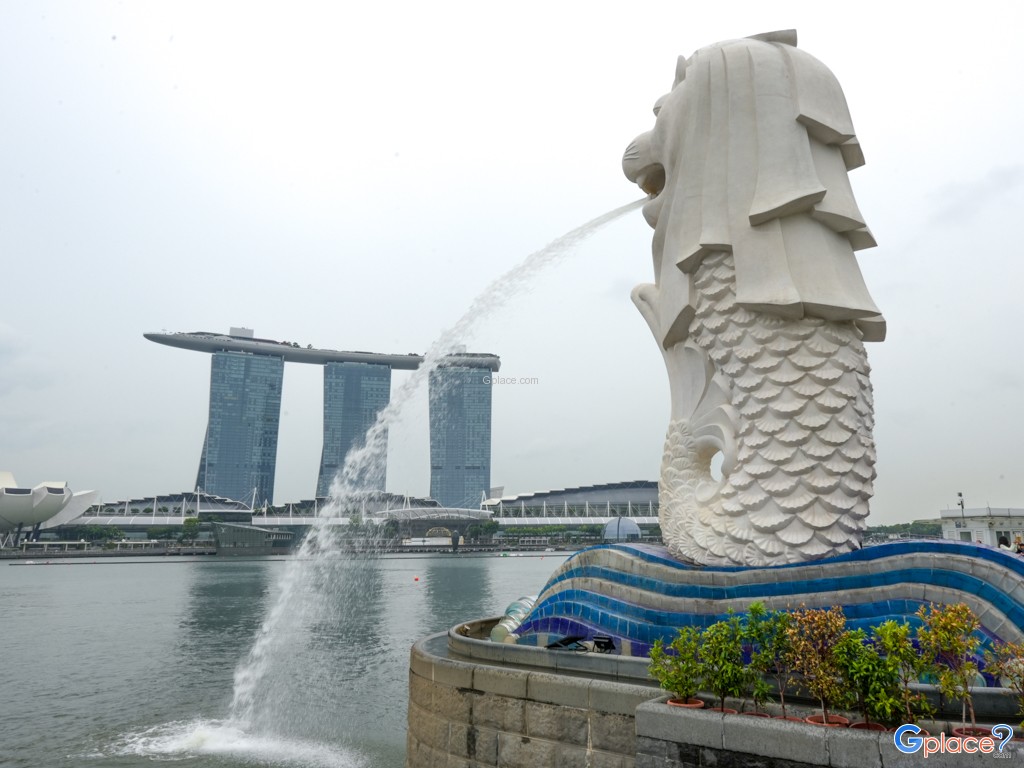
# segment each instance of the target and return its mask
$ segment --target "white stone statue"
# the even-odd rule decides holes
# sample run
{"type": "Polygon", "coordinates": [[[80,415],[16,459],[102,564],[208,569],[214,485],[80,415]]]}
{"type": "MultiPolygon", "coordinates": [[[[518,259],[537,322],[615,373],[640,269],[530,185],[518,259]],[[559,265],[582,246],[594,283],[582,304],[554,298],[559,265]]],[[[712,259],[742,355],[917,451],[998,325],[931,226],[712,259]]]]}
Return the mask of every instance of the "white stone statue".
{"type": "Polygon", "coordinates": [[[859,548],[875,475],[872,395],[864,342],[884,339],[885,323],[867,290],[853,252],[875,244],[854,199],[846,171],[864,164],[843,93],[832,72],[796,46],[794,30],[717,43],[678,61],[674,88],[657,102],[655,129],[637,138],[624,153],[623,171],[652,197],[642,210],[653,230],[654,283],[637,286],[631,294],[663,351],[670,381],[671,413],[660,480],[660,520],[665,543],[674,554],[701,564],[769,565],[818,559],[859,548]],[[713,458],[722,453],[721,478],[712,469],[713,458]]]}

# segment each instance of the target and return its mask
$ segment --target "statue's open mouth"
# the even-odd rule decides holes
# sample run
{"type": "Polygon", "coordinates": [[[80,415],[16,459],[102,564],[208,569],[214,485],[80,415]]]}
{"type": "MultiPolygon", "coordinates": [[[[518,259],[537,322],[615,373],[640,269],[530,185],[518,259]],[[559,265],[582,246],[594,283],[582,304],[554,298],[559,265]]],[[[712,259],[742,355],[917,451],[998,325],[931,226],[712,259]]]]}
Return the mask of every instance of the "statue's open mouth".
{"type": "Polygon", "coordinates": [[[650,198],[643,208],[644,218],[652,228],[656,227],[662,203],[658,198],[666,184],[666,169],[655,157],[651,150],[651,134],[648,132],[639,136],[629,145],[624,153],[622,163],[623,170],[627,178],[638,185],[650,198]]]}
{"type": "Polygon", "coordinates": [[[652,198],[660,194],[664,187],[666,179],[666,173],[663,165],[657,161],[651,150],[650,141],[650,132],[638,136],[629,146],[624,153],[622,163],[623,170],[627,178],[635,183],[647,194],[652,198]]]}
{"type": "Polygon", "coordinates": [[[659,164],[654,164],[643,169],[636,178],[636,182],[641,189],[652,198],[660,194],[664,188],[666,179],[666,175],[664,167],[659,164]]]}

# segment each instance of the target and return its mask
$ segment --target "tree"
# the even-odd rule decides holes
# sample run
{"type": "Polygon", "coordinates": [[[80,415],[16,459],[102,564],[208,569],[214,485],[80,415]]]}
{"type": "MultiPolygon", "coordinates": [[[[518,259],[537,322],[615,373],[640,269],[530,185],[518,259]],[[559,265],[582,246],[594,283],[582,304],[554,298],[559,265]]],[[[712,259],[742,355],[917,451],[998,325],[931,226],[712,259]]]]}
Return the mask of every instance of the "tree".
{"type": "Polygon", "coordinates": [[[911,638],[912,627],[909,623],[889,620],[874,628],[874,635],[884,657],[885,663],[892,669],[899,683],[900,695],[905,722],[912,723],[921,715],[931,714],[931,708],[923,694],[912,688],[929,669],[928,661],[918,651],[911,638]]]}
{"type": "Polygon", "coordinates": [[[666,651],[662,638],[657,638],[649,654],[650,659],[649,670],[650,675],[657,680],[662,688],[673,693],[675,697],[685,702],[694,698],[699,687],[701,666],[698,654],[702,634],[699,628],[691,626],[681,627],[666,651]]]}
{"type": "Polygon", "coordinates": [[[181,532],[179,536],[179,541],[191,543],[197,539],[200,531],[201,525],[198,517],[191,517],[184,520],[181,527],[181,532]]]}
{"type": "Polygon", "coordinates": [[[899,681],[895,668],[886,663],[875,644],[868,641],[866,632],[862,629],[844,631],[835,647],[834,652],[841,676],[866,724],[870,724],[873,717],[877,721],[893,722],[898,719],[902,703],[898,693],[899,681]]]}
{"type": "Polygon", "coordinates": [[[792,649],[795,670],[804,675],[802,683],[804,688],[819,701],[824,725],[829,723],[829,710],[832,705],[838,705],[845,701],[846,694],[834,650],[845,630],[845,616],[841,607],[837,606],[829,609],[805,609],[794,612],[793,622],[788,631],[792,649]]]}
{"type": "Polygon", "coordinates": [[[920,650],[927,660],[934,665],[940,692],[952,699],[960,699],[962,703],[962,724],[965,728],[968,711],[972,728],[976,728],[976,720],[973,705],[973,690],[979,668],[974,660],[980,641],[974,633],[980,626],[980,622],[968,606],[962,603],[948,605],[921,607],[916,614],[923,624],[917,633],[920,650]]]}
{"type": "Polygon", "coordinates": [[[986,652],[986,671],[1001,679],[1005,686],[1009,688],[1016,694],[1018,703],[1018,714],[1024,717],[1024,643],[1018,642],[999,643],[992,649],[986,652]]]}
{"type": "Polygon", "coordinates": [[[381,537],[388,540],[393,540],[398,538],[400,534],[400,522],[394,519],[390,518],[385,521],[381,527],[380,534],[381,537]]]}
{"type": "Polygon", "coordinates": [[[97,525],[87,525],[84,528],[80,537],[90,541],[106,541],[110,536],[112,529],[105,526],[97,525]]]}
{"type": "Polygon", "coordinates": [[[719,707],[724,710],[726,697],[739,697],[744,691],[750,678],[750,673],[743,662],[743,649],[744,633],[741,619],[734,615],[709,627],[702,634],[699,652],[704,683],[719,700],[719,707]]]}
{"type": "Polygon", "coordinates": [[[794,674],[793,659],[789,631],[792,620],[791,615],[784,611],[767,612],[762,602],[754,602],[748,607],[746,634],[750,647],[750,666],[755,674],[752,684],[752,696],[756,707],[768,700],[768,687],[764,680],[765,675],[775,681],[778,690],[782,715],[786,716],[785,692],[791,684],[794,674]]]}
{"type": "Polygon", "coordinates": [[[940,521],[915,521],[910,523],[902,523],[890,525],[873,526],[869,526],[867,530],[867,534],[896,535],[904,534],[910,536],[942,536],[942,526],[940,521]]]}

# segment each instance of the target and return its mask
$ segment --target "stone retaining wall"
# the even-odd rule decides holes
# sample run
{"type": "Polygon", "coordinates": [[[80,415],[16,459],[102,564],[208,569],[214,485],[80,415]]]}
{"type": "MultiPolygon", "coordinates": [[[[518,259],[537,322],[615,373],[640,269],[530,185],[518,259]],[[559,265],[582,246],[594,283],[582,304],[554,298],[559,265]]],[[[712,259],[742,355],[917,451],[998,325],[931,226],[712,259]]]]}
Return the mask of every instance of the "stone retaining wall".
{"type": "MultiPolygon", "coordinates": [[[[416,643],[411,652],[406,768],[668,768],[900,768],[924,765],[934,768],[989,765],[993,755],[933,754],[925,761],[921,754],[905,755],[896,750],[891,734],[814,726],[798,723],[668,707],[662,691],[637,675],[647,667],[641,660],[593,653],[581,654],[491,643],[482,640],[495,619],[461,625],[457,631],[432,636],[416,643]]],[[[1005,717],[1008,691],[989,690],[976,702],[982,710],[1003,710],[1002,722],[1016,723],[1005,717]]],[[[948,721],[924,724],[935,734],[950,727],[948,721]]],[[[1019,741],[1006,751],[1024,746],[1019,741]]]]}
{"type": "MultiPolygon", "coordinates": [[[[641,704],[636,711],[637,751],[634,768],[814,768],[827,766],[831,768],[907,768],[912,765],[930,768],[964,768],[968,766],[992,765],[993,754],[932,754],[926,760],[921,753],[903,754],[895,747],[891,733],[816,726],[774,719],[753,718],[666,706],[662,700],[641,704]]],[[[1024,753],[1017,751],[1021,743],[1006,744],[1003,757],[1020,760],[1024,753]]]]}
{"type": "Polygon", "coordinates": [[[535,768],[547,766],[562,768],[633,768],[636,749],[634,713],[638,705],[662,693],[651,686],[560,675],[549,671],[506,668],[445,658],[442,652],[447,643],[445,636],[437,635],[415,644],[411,654],[406,768],[476,768],[480,766],[500,766],[504,768],[535,768]]]}

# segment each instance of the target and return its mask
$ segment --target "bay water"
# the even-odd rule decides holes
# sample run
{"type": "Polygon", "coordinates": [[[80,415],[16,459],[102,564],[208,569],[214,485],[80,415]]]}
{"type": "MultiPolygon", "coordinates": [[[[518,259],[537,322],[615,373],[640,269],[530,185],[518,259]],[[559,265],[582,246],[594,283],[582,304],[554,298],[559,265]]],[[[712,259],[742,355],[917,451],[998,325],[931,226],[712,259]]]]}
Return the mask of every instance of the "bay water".
{"type": "Polygon", "coordinates": [[[236,668],[276,600],[286,562],[280,559],[174,558],[116,558],[93,561],[0,561],[0,765],[20,766],[131,767],[171,762],[184,766],[293,766],[322,768],[400,768],[404,764],[409,650],[416,640],[468,620],[498,615],[519,596],[536,594],[568,554],[505,556],[462,554],[339,559],[327,583],[349,582],[350,588],[324,591],[323,600],[338,600],[323,624],[304,629],[282,647],[289,674],[275,676],[269,718],[245,730],[232,728],[229,718],[236,668]]]}
{"type": "MultiPolygon", "coordinates": [[[[352,768],[399,768],[404,762],[408,652],[414,640],[468,620],[499,614],[516,598],[538,592],[563,557],[341,557],[330,525],[313,526],[292,561],[152,558],[0,563],[0,724],[0,763],[21,766],[134,766],[166,761],[207,766],[265,765],[352,768]]],[[[350,453],[333,484],[325,517],[345,515],[347,502],[363,487],[376,487],[385,464],[387,427],[413,391],[445,357],[463,344],[477,324],[529,285],[537,273],[605,225],[644,204],[640,199],[601,216],[549,243],[494,281],[429,349],[423,363],[380,413],[361,448],[350,453]]]]}

